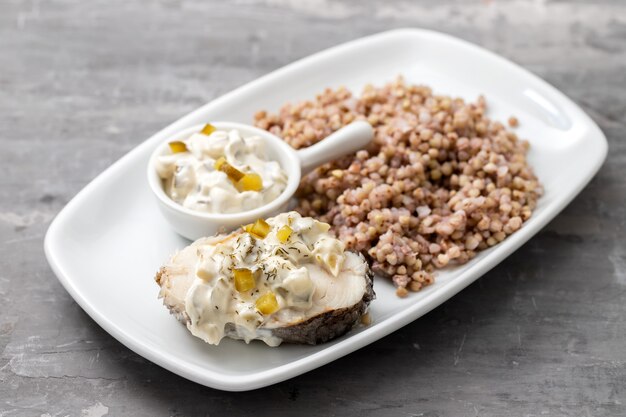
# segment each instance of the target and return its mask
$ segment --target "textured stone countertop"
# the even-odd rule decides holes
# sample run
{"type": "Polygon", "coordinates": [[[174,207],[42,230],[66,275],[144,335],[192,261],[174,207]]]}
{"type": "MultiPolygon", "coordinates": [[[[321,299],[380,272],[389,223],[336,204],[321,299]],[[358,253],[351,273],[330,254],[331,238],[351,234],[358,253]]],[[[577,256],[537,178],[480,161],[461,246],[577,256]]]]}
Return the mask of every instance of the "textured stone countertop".
{"type": "Polygon", "coordinates": [[[592,2],[576,0],[369,1],[358,2],[322,0],[154,1],[2,0],[0,8],[0,416],[263,416],[314,415],[358,416],[626,416],[626,41],[626,4],[620,0],[592,2]],[[52,218],[77,192],[104,169],[161,127],[217,96],[292,61],[338,43],[395,27],[423,27],[450,33],[502,54],[541,76],[577,102],[602,128],[611,144],[608,159],[595,178],[553,222],[506,261],[440,307],[393,334],[327,366],[267,388],[241,393],[221,392],[192,383],[149,362],[118,343],[90,319],[60,285],[43,256],[43,237],[52,218]]]}

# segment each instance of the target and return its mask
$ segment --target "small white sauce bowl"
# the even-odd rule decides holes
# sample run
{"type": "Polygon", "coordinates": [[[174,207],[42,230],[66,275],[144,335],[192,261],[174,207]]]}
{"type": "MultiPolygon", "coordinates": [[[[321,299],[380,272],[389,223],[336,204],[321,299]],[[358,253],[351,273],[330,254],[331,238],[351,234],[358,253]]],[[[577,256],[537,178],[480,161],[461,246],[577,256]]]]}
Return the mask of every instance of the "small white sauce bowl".
{"type": "Polygon", "coordinates": [[[301,177],[318,166],[359,150],[366,146],[373,139],[373,128],[365,121],[356,121],[335,132],[321,141],[307,148],[296,151],[281,139],[267,131],[245,124],[230,122],[210,122],[219,130],[238,130],[243,138],[259,136],[266,142],[268,158],[278,162],[287,175],[288,180],[286,187],[278,197],[269,203],[254,209],[242,212],[224,214],[195,211],[178,204],[167,195],[163,188],[163,182],[155,169],[157,158],[170,153],[168,142],[186,140],[191,134],[201,131],[204,125],[193,126],[172,135],[155,149],[150,158],[147,169],[147,175],[149,186],[155,195],[162,214],[176,232],[186,238],[192,240],[222,232],[227,232],[257,219],[270,217],[287,210],[291,198],[298,187],[301,177]]]}

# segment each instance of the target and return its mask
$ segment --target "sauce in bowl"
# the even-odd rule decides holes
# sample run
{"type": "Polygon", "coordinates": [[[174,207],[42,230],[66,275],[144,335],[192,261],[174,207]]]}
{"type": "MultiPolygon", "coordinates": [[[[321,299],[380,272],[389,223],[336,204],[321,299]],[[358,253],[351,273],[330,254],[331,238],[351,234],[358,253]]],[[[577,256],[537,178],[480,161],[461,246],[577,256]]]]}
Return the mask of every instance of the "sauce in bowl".
{"type": "Polygon", "coordinates": [[[163,189],[171,199],[182,206],[195,211],[213,213],[236,213],[248,211],[262,206],[276,199],[287,186],[287,175],[278,162],[269,160],[266,145],[262,137],[256,136],[243,137],[238,130],[218,130],[211,125],[206,125],[201,132],[192,133],[187,139],[170,143],[170,153],[157,157],[155,165],[156,172],[163,182],[163,189]]]}

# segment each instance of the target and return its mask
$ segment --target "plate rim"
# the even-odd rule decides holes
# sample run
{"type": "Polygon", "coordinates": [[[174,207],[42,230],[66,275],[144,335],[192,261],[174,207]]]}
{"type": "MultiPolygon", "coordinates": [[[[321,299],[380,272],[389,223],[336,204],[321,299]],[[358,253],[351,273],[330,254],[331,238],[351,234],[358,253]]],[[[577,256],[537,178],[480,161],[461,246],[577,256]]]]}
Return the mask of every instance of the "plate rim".
{"type": "Polygon", "coordinates": [[[283,381],[329,363],[380,339],[422,316],[459,292],[501,262],[537,233],[572,201],[589,182],[604,163],[609,148],[605,135],[593,120],[571,100],[558,90],[531,72],[509,60],[479,46],[450,35],[430,30],[413,28],[402,28],[377,33],[346,42],[315,53],[282,67],[247,83],[203,105],[173,122],[136,146],[97,176],[75,195],[55,217],[48,228],[44,240],[45,255],[53,271],[62,285],[74,300],[100,327],[128,348],[156,364],[180,376],[206,386],[229,391],[243,391],[259,388],[283,381]],[[253,90],[259,85],[310,64],[323,56],[328,57],[371,42],[396,37],[401,40],[406,35],[423,41],[434,38],[457,44],[489,58],[505,66],[507,71],[512,71],[537,83],[566,108],[568,114],[574,113],[572,124],[582,119],[582,125],[590,130],[584,136],[592,136],[600,150],[583,179],[570,194],[549,206],[518,232],[509,237],[498,245],[499,250],[487,253],[479,262],[468,264],[466,269],[443,289],[445,293],[441,294],[432,288],[424,289],[428,293],[419,303],[407,304],[407,308],[395,314],[392,320],[387,320],[379,325],[349,336],[327,349],[323,349],[306,356],[270,369],[238,375],[226,375],[212,370],[200,369],[195,365],[182,361],[158,348],[129,334],[103,314],[81,292],[62,264],[56,247],[62,226],[80,207],[82,202],[103,182],[120,168],[133,162],[136,154],[142,153],[146,147],[152,147],[155,137],[171,133],[208,109],[220,106],[235,98],[242,90],[253,90]]]}

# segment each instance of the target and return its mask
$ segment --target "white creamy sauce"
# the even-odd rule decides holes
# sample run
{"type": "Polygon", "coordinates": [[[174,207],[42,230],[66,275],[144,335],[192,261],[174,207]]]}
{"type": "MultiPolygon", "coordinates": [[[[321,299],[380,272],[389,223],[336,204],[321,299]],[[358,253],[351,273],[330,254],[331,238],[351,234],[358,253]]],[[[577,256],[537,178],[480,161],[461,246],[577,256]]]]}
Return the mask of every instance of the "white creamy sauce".
{"type": "Polygon", "coordinates": [[[186,146],[188,151],[160,156],[157,160],[155,168],[164,185],[164,189],[167,195],[180,205],[196,211],[215,213],[236,213],[251,210],[264,205],[277,198],[285,188],[287,183],[287,175],[278,162],[268,160],[267,150],[263,139],[257,136],[243,138],[237,130],[225,131],[218,130],[208,135],[196,132],[183,142],[186,146]],[[258,191],[239,191],[225,173],[215,168],[215,163],[220,157],[224,157],[228,163],[244,173],[255,173],[262,177],[262,189],[258,191]]]}
{"type": "MultiPolygon", "coordinates": [[[[260,339],[272,347],[280,344],[281,340],[271,335],[271,328],[297,322],[324,311],[322,307],[313,306],[314,300],[323,299],[333,282],[340,280],[339,274],[346,259],[344,244],[328,235],[329,225],[310,218],[304,218],[295,212],[288,212],[267,220],[271,228],[265,239],[259,239],[246,232],[237,232],[199,247],[195,279],[186,296],[185,307],[190,320],[188,327],[193,334],[211,344],[217,344],[230,331],[229,335],[245,340],[260,339]],[[245,268],[254,272],[255,286],[252,290],[240,292],[236,289],[233,274],[234,268],[245,268]],[[269,292],[274,293],[279,308],[271,314],[262,314],[256,306],[256,300],[269,292]],[[292,232],[288,240],[282,243],[276,233],[284,226],[289,226],[292,232]],[[322,285],[315,284],[322,281],[326,283],[322,285]]],[[[357,274],[364,274],[364,263],[359,261],[357,256],[352,256],[358,261],[355,267],[357,274]]],[[[365,283],[358,290],[363,293],[365,283]]]]}

